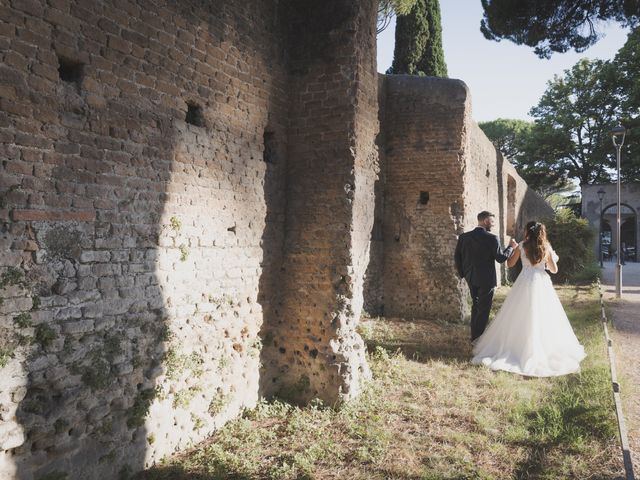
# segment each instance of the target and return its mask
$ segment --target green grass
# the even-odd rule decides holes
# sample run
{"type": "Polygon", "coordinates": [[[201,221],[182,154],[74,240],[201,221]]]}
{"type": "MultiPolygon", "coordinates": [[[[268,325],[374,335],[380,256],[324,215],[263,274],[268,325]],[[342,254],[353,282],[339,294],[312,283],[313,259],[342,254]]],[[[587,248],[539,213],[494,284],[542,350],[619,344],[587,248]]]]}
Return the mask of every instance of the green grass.
{"type": "MultiPolygon", "coordinates": [[[[376,319],[363,322],[361,329],[369,350],[369,361],[375,377],[357,400],[338,409],[328,408],[317,403],[301,408],[278,402],[264,402],[228,424],[208,440],[139,475],[141,479],[494,479],[516,478],[521,479],[614,479],[621,471],[605,346],[600,322],[597,291],[590,287],[561,286],[557,288],[577,335],[587,350],[581,373],[557,378],[534,379],[469,365],[468,327],[423,321],[410,323],[399,319],[376,319]]],[[[498,294],[496,308],[504,298],[504,291],[498,294]]]]}

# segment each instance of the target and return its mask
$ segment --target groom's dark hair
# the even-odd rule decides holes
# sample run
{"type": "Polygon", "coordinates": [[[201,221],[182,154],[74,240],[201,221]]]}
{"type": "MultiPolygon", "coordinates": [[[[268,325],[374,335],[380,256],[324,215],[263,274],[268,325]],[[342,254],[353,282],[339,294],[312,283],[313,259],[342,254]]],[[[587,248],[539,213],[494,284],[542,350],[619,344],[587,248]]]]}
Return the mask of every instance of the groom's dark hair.
{"type": "Polygon", "coordinates": [[[481,211],[477,216],[478,223],[479,222],[481,222],[490,217],[494,217],[496,216],[492,213],[488,211],[481,211]]]}

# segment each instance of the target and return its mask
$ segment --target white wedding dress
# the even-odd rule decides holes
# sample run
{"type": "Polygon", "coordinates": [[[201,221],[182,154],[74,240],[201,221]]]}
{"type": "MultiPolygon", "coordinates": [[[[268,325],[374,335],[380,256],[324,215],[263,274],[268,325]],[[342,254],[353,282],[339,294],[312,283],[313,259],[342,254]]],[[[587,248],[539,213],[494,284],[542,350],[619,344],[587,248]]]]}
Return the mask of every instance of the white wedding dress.
{"type": "MultiPolygon", "coordinates": [[[[578,372],[580,368],[580,362],[585,356],[584,347],[578,342],[548,274],[545,270],[545,261],[532,266],[520,243],[520,256],[522,263],[522,270],[493,321],[488,326],[484,333],[476,340],[473,351],[472,363],[486,366],[494,370],[503,370],[527,376],[540,377],[555,376],[578,372]]],[[[552,254],[557,261],[557,255],[551,250],[552,254]]]]}

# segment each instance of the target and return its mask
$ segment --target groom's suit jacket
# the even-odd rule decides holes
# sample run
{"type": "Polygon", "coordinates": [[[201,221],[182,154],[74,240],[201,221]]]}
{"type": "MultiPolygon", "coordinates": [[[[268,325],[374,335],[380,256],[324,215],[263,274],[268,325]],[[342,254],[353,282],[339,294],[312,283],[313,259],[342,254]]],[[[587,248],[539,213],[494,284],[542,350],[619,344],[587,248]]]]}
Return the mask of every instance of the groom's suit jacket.
{"type": "Polygon", "coordinates": [[[497,285],[495,262],[502,263],[508,259],[513,249],[509,246],[503,250],[497,237],[480,226],[473,230],[460,235],[458,241],[455,252],[455,263],[457,271],[460,277],[465,279],[469,286],[492,288],[497,285]]]}

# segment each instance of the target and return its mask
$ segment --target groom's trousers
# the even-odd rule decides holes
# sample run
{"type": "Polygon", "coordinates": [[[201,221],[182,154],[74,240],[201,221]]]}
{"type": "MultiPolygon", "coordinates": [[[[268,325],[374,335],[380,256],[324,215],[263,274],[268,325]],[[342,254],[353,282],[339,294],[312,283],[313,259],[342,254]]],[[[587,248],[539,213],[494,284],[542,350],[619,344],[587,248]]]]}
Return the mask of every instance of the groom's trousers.
{"type": "Polygon", "coordinates": [[[471,340],[473,341],[479,337],[483,333],[486,328],[488,321],[494,295],[495,287],[488,288],[484,287],[471,286],[470,291],[472,299],[471,324],[471,340]]]}

